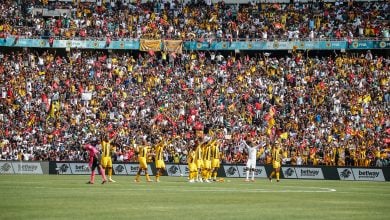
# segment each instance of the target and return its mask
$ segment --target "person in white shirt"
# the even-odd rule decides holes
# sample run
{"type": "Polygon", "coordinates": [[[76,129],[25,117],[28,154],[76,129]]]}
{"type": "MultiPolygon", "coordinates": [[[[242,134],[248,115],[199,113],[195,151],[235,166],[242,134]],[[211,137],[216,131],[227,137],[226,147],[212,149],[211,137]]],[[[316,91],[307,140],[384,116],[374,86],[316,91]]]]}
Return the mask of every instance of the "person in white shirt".
{"type": "Polygon", "coordinates": [[[248,159],[246,165],[246,177],[245,181],[248,182],[249,182],[249,174],[251,171],[251,181],[254,182],[254,176],[256,165],[256,159],[258,148],[262,145],[253,145],[255,144],[251,141],[253,140],[247,139],[248,143],[244,140],[241,141],[240,146],[241,150],[244,146],[248,151],[248,159]]]}

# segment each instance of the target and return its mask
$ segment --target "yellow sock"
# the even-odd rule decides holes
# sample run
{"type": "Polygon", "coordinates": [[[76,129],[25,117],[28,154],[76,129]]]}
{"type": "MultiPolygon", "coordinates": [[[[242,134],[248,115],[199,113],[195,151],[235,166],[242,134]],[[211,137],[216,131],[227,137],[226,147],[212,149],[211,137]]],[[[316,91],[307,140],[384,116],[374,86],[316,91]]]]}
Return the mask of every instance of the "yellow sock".
{"type": "Polygon", "coordinates": [[[150,181],[149,173],[148,175],[147,173],[145,174],[147,181],[150,181]]]}
{"type": "Polygon", "coordinates": [[[279,180],[280,173],[278,172],[276,172],[276,179],[279,180]]]}
{"type": "Polygon", "coordinates": [[[275,171],[272,171],[271,175],[270,173],[270,178],[271,178],[275,175],[275,171]]]}
{"type": "Polygon", "coordinates": [[[108,175],[111,180],[112,172],[112,168],[108,168],[108,175]]]}
{"type": "Polygon", "coordinates": [[[216,179],[217,175],[217,171],[214,171],[213,174],[213,179],[216,179]]]}
{"type": "Polygon", "coordinates": [[[139,181],[140,175],[138,173],[136,176],[136,181],[139,181]]]}

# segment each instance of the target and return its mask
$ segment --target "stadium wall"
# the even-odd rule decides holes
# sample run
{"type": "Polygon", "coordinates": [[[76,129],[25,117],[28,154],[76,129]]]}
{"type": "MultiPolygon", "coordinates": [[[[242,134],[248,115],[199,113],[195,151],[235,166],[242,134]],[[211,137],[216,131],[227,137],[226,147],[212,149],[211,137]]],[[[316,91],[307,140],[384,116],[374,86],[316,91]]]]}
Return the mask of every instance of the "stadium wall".
{"type": "MultiPolygon", "coordinates": [[[[346,167],[324,166],[282,166],[281,178],[286,179],[301,179],[324,180],[359,181],[390,181],[390,167],[346,167]]],[[[90,170],[87,163],[83,162],[69,162],[63,161],[59,162],[29,162],[7,161],[0,161],[0,174],[45,174],[68,175],[90,175],[90,170]]],[[[241,164],[222,164],[218,172],[218,177],[227,178],[241,178],[245,177],[245,165],[241,164]]],[[[114,175],[135,176],[139,167],[138,163],[115,163],[113,165],[114,175]]],[[[166,166],[165,176],[188,176],[188,168],[186,164],[171,164],[169,162],[166,166]]],[[[255,178],[267,178],[272,171],[272,165],[257,165],[255,172],[255,178]]],[[[148,168],[149,174],[153,175],[157,172],[154,163],[149,163],[148,168]]]]}
{"type": "MultiPolygon", "coordinates": [[[[322,166],[282,166],[281,178],[286,179],[301,179],[324,180],[362,181],[390,181],[390,167],[385,167],[381,168],[375,167],[344,167],[322,166]]],[[[33,174],[37,175],[46,174],[69,175],[90,175],[90,170],[87,163],[83,162],[67,162],[63,161],[59,162],[47,162],[13,161],[0,161],[0,174],[33,174]]],[[[219,177],[236,178],[241,178],[245,177],[245,165],[241,164],[221,164],[218,174],[219,177]]],[[[135,176],[139,167],[138,163],[114,163],[113,167],[115,175],[135,176]]],[[[188,176],[188,168],[186,164],[166,164],[165,176],[188,176]]],[[[258,165],[255,170],[255,178],[267,178],[272,171],[272,166],[268,165],[258,165]]],[[[152,175],[156,173],[156,169],[154,163],[148,164],[148,172],[152,175]]]]}

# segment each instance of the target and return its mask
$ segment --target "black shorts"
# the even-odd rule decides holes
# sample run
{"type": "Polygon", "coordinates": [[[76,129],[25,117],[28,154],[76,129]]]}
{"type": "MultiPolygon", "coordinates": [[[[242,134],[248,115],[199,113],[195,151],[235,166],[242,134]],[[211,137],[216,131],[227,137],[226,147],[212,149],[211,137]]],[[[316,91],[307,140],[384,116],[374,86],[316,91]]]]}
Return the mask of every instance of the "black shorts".
{"type": "MultiPolygon", "coordinates": [[[[96,157],[93,157],[92,165],[91,170],[92,171],[96,169],[100,164],[100,159],[99,161],[98,157],[94,156],[96,157]]],[[[100,172],[100,170],[97,171],[100,172]]]]}

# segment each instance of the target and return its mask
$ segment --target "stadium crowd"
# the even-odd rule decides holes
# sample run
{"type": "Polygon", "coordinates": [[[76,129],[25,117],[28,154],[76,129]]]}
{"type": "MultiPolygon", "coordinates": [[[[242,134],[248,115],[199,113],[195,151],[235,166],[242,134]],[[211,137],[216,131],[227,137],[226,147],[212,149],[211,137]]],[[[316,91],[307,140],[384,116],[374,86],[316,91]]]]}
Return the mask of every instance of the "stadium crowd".
{"type": "MultiPolygon", "coordinates": [[[[138,156],[133,147],[145,139],[152,143],[162,137],[173,141],[163,154],[167,162],[185,162],[189,147],[194,146],[196,137],[205,134],[221,140],[222,162],[227,163],[244,163],[248,155],[237,147],[241,139],[253,138],[262,148],[258,157],[260,163],[270,163],[269,150],[277,139],[282,143],[285,164],[389,166],[390,121],[388,117],[390,97],[389,86],[389,58],[366,51],[359,53],[344,53],[315,57],[303,51],[295,51],[285,56],[266,53],[248,54],[229,54],[216,51],[185,51],[181,54],[95,51],[87,50],[73,50],[66,53],[52,50],[44,51],[26,49],[22,51],[0,51],[0,138],[1,160],[35,160],[78,161],[87,159],[80,146],[87,142],[97,142],[107,134],[116,147],[114,161],[136,161],[138,156]]],[[[162,4],[158,1],[144,4],[112,4],[97,6],[87,3],[55,3],[56,8],[68,8],[73,13],[54,18],[45,18],[38,14],[32,15],[31,6],[54,7],[42,1],[25,1],[19,6],[13,1],[1,1],[0,37],[15,36],[41,37],[47,29],[56,38],[157,38],[207,40],[230,39],[267,40],[280,39],[377,37],[388,38],[389,21],[388,2],[348,2],[301,4],[257,4],[237,5],[199,3],[183,5],[177,2],[162,4]]]]}
{"type": "Polygon", "coordinates": [[[228,40],[257,40],[340,39],[352,40],[358,38],[389,38],[389,1],[370,2],[341,1],[329,2],[317,1],[306,3],[299,2],[286,4],[272,3],[259,3],[255,1],[248,1],[248,4],[226,4],[222,1],[190,1],[186,3],[179,1],[150,1],[146,3],[127,3],[127,1],[98,1],[98,3],[82,2],[63,2],[57,1],[53,2],[33,0],[7,1],[1,0],[0,27],[0,38],[10,36],[26,37],[35,38],[52,36],[57,39],[104,39],[108,37],[112,39],[137,39],[141,38],[156,39],[177,39],[203,41],[228,40]],[[66,11],[58,16],[43,13],[39,9],[63,9],[66,11]]]}
{"type": "Polygon", "coordinates": [[[224,55],[212,52],[186,52],[177,55],[140,53],[136,55],[77,50],[61,55],[48,51],[41,53],[25,50],[17,52],[2,52],[0,65],[1,85],[0,120],[2,140],[0,144],[2,159],[47,160],[85,160],[80,145],[87,141],[97,141],[107,133],[118,148],[114,159],[118,161],[136,161],[135,145],[146,139],[153,142],[160,136],[168,139],[175,137],[171,145],[165,150],[165,160],[173,162],[185,161],[185,156],[197,135],[202,132],[222,140],[223,161],[227,163],[239,163],[246,160],[245,155],[236,146],[242,138],[253,137],[266,149],[259,159],[267,163],[267,149],[277,140],[281,140],[286,158],[285,162],[292,163],[300,156],[299,163],[322,164],[356,165],[358,159],[369,159],[373,162],[382,157],[387,165],[390,124],[388,116],[390,99],[389,86],[389,58],[374,55],[369,52],[360,54],[342,54],[320,57],[308,57],[302,52],[294,52],[282,58],[265,53],[254,56],[224,55]]]}

